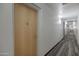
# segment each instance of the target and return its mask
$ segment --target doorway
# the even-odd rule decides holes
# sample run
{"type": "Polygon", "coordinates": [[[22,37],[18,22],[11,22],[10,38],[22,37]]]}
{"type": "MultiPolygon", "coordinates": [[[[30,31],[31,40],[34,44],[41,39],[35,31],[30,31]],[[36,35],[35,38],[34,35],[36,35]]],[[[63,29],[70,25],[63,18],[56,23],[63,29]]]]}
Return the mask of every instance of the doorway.
{"type": "Polygon", "coordinates": [[[16,3],[14,5],[14,55],[19,56],[31,56],[35,55],[33,56],[37,55],[37,10],[35,10],[35,9],[28,6],[24,4],[20,4],[16,3]]]}

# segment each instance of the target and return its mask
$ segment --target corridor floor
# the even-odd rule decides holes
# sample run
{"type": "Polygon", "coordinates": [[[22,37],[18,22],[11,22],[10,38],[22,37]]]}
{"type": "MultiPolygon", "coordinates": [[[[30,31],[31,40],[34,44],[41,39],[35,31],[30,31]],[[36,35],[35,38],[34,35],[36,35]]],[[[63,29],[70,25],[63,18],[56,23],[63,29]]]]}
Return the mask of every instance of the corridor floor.
{"type": "Polygon", "coordinates": [[[75,36],[74,31],[71,31],[66,34],[68,35],[65,35],[63,40],[53,49],[46,55],[48,56],[79,56],[79,47],[77,43],[76,37],[75,36]]]}

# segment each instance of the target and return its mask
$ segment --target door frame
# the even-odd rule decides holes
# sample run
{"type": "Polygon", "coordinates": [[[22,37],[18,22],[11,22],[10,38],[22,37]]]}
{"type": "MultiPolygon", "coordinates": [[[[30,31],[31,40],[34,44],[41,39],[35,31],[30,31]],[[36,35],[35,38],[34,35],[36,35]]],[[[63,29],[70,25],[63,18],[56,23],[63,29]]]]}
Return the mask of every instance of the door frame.
{"type": "MultiPolygon", "coordinates": [[[[38,4],[32,3],[21,3],[23,4],[36,10],[37,10],[37,33],[36,31],[37,35],[37,40],[36,38],[37,42],[37,53],[36,53],[38,56],[38,35],[39,35],[38,33],[39,29],[38,31],[39,26],[38,28],[39,25],[38,25],[40,17],[41,12],[40,14],[41,10],[42,9],[38,6],[36,5],[38,4]]],[[[14,30],[14,2],[12,5],[12,17],[13,21],[12,19],[13,27],[12,25],[13,29],[13,41],[12,45],[13,49],[10,51],[12,56],[13,55],[14,55],[14,46],[15,48],[14,43],[15,43],[14,38],[14,33],[15,35],[14,30]]]]}

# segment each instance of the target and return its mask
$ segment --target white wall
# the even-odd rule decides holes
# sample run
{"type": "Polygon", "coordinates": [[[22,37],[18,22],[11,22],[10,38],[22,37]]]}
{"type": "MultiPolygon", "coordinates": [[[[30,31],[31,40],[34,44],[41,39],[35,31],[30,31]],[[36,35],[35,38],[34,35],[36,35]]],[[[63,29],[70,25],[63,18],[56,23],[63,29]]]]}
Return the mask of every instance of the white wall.
{"type": "MultiPolygon", "coordinates": [[[[46,53],[58,42],[62,39],[63,35],[62,26],[63,28],[62,24],[58,24],[59,18],[58,19],[59,9],[59,4],[54,4],[56,3],[49,5],[51,4],[35,4],[41,8],[39,14],[40,15],[38,21],[38,46],[37,44],[38,50],[38,55],[45,55],[45,53],[46,53]]],[[[13,31],[12,16],[13,16],[12,13],[12,4],[0,4],[0,16],[1,14],[0,19],[0,55],[13,55],[13,47],[12,49],[13,45],[13,31]]]]}
{"type": "Polygon", "coordinates": [[[59,4],[50,4],[52,5],[48,4],[47,5],[45,4],[36,4],[41,8],[39,14],[40,12],[40,19],[38,21],[38,55],[45,55],[56,43],[57,45],[57,41],[58,42],[62,39],[63,35],[63,29],[62,26],[63,28],[62,24],[58,24],[59,18],[58,19],[59,10],[59,6],[60,8],[59,4]]]}
{"type": "Polygon", "coordinates": [[[79,16],[78,14],[77,26],[77,39],[78,41],[77,40],[79,46],[79,16]]]}
{"type": "Polygon", "coordinates": [[[12,20],[12,4],[8,4],[0,3],[0,55],[13,55],[12,51],[13,53],[13,47],[12,49],[13,46],[13,42],[12,44],[13,40],[13,34],[12,29],[13,31],[12,27],[13,29],[12,20]]]}

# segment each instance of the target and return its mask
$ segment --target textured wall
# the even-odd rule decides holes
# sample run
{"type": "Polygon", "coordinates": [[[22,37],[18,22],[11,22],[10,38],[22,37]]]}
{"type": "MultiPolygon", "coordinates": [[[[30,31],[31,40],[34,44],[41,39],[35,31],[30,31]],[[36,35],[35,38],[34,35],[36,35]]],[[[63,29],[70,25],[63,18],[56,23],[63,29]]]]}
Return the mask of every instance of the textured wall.
{"type": "Polygon", "coordinates": [[[56,3],[49,5],[51,4],[36,4],[41,8],[40,11],[40,15],[39,13],[40,16],[38,22],[39,20],[38,25],[38,55],[43,55],[49,51],[56,43],[57,45],[57,41],[58,42],[62,39],[63,35],[63,28],[62,24],[59,24],[59,19],[58,15],[59,17],[59,12],[60,4],[54,4],[56,3]]]}

